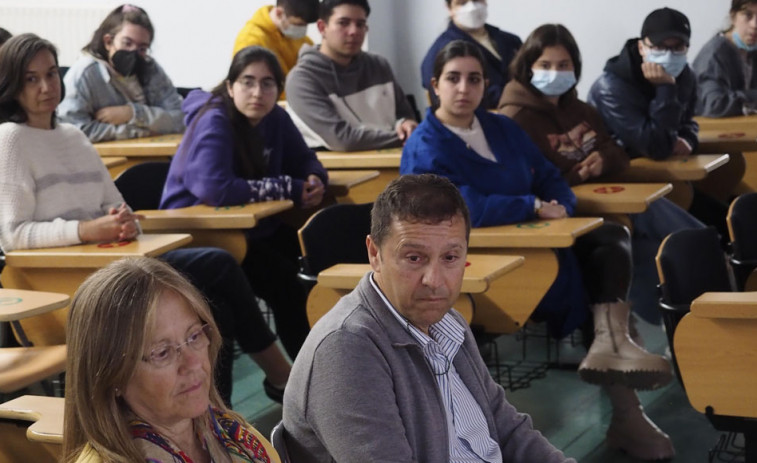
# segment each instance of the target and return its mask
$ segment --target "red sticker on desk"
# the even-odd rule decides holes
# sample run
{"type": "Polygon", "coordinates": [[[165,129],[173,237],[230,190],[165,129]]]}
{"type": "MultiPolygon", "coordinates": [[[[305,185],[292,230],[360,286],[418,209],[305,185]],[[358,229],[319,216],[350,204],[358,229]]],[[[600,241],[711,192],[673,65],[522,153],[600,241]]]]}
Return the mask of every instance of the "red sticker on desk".
{"type": "Polygon", "coordinates": [[[599,187],[593,190],[594,193],[603,194],[613,194],[621,192],[625,190],[625,187],[619,186],[610,186],[606,187],[599,187]]]}
{"type": "Polygon", "coordinates": [[[723,133],[718,135],[718,138],[725,139],[735,139],[744,137],[746,134],[743,132],[730,132],[728,133],[723,133]]]}
{"type": "Polygon", "coordinates": [[[128,241],[124,240],[124,241],[105,243],[98,244],[97,248],[107,248],[122,247],[127,245],[131,243],[131,241],[128,241]]]}
{"type": "Polygon", "coordinates": [[[471,262],[467,261],[466,260],[465,267],[469,267],[471,264],[471,262]]]}

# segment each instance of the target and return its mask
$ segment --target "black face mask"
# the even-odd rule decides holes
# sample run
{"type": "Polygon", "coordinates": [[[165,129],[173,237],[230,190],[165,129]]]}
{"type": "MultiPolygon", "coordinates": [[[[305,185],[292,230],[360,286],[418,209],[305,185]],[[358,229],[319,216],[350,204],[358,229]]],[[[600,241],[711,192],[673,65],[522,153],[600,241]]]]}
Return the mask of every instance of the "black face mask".
{"type": "Polygon", "coordinates": [[[123,76],[127,77],[134,75],[140,76],[145,68],[147,63],[145,59],[141,56],[137,50],[128,51],[126,50],[117,50],[111,59],[113,67],[117,72],[123,76]]]}

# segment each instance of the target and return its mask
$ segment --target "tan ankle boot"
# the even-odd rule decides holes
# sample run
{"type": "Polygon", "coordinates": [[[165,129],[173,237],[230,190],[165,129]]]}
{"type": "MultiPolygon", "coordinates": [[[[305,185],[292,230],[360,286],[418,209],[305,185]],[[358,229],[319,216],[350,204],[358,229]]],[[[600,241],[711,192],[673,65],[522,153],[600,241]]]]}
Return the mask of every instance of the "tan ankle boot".
{"type": "Polygon", "coordinates": [[[664,385],[672,380],[672,371],[669,362],[661,356],[649,353],[638,345],[630,338],[628,330],[629,304],[621,302],[592,305],[592,310],[594,318],[595,338],[586,356],[579,366],[579,373],[582,379],[590,383],[606,385],[618,383],[634,389],[655,389],[664,385]]]}
{"type": "Polygon", "coordinates": [[[609,447],[619,449],[638,459],[645,460],[662,460],[674,458],[675,451],[669,436],[662,431],[646,416],[640,403],[634,391],[624,386],[615,385],[604,388],[610,397],[613,408],[613,413],[610,425],[606,434],[606,442],[609,447]]]}

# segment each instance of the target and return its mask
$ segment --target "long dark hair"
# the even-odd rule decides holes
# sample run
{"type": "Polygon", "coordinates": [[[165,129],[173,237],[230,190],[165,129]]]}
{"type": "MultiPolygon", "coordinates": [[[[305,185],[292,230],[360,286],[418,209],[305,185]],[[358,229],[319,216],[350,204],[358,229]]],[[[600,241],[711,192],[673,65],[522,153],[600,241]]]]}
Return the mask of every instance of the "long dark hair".
{"type": "Polygon", "coordinates": [[[258,127],[253,127],[249,122],[248,118],[237,109],[232,98],[228,94],[227,84],[231,86],[251,63],[264,62],[273,75],[280,95],[284,85],[284,75],[277,58],[274,54],[265,48],[258,46],[249,46],[238,51],[234,56],[225,79],[216,86],[211,92],[211,97],[200,110],[187,131],[190,134],[197,122],[208,109],[222,105],[231,123],[233,134],[234,156],[234,170],[241,177],[249,179],[260,179],[266,175],[268,168],[267,160],[263,155],[263,136],[258,127]]]}
{"type": "Polygon", "coordinates": [[[530,83],[533,76],[532,68],[534,64],[544,52],[545,48],[553,46],[562,46],[566,49],[572,60],[576,79],[578,81],[581,75],[582,63],[580,52],[575,39],[567,28],[560,24],[545,24],[535,29],[528,37],[510,64],[509,70],[512,78],[537,93],[541,93],[530,83]]]}
{"type": "Polygon", "coordinates": [[[108,14],[93,35],[91,41],[82,49],[97,58],[108,61],[108,53],[105,47],[104,38],[106,34],[114,36],[122,29],[124,22],[128,22],[135,25],[145,28],[150,34],[150,42],[154,41],[154,28],[145,10],[134,5],[129,4],[125,4],[116,8],[108,14]]]}
{"type": "MultiPolygon", "coordinates": [[[[0,98],[0,123],[7,122],[23,123],[28,120],[28,116],[17,99],[24,87],[25,83],[24,77],[32,59],[41,51],[46,50],[51,53],[57,66],[58,62],[57,51],[52,43],[31,33],[26,33],[12,37],[0,47],[0,98]]],[[[56,116],[53,112],[50,126],[55,127],[56,116]]]]}

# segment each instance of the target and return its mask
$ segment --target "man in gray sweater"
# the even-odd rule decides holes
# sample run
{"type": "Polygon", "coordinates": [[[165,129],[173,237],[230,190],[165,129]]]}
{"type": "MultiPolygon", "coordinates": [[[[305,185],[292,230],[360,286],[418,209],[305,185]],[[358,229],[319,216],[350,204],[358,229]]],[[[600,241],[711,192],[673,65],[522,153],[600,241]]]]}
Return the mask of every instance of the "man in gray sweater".
{"type": "Polygon", "coordinates": [[[313,327],[296,360],[285,392],[283,416],[289,458],[297,462],[449,462],[468,461],[522,463],[573,463],[533,428],[530,416],[519,413],[506,400],[503,388],[493,381],[479,353],[469,327],[460,314],[451,308],[460,293],[466,261],[470,222],[466,205],[455,186],[445,178],[430,174],[404,176],[394,180],[376,200],[372,213],[371,233],[367,238],[367,250],[373,271],[364,276],[355,290],[345,297],[313,327]]]}
{"type": "Polygon", "coordinates": [[[398,147],[417,126],[413,112],[402,90],[395,80],[389,63],[382,57],[361,50],[368,29],[367,20],[370,10],[367,0],[323,0],[317,27],[322,36],[322,43],[318,46],[302,46],[296,67],[287,75],[286,90],[289,113],[311,148],[324,147],[332,150],[351,151],[398,147]]]}

